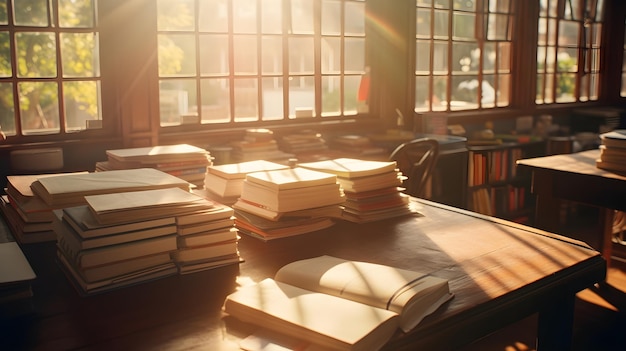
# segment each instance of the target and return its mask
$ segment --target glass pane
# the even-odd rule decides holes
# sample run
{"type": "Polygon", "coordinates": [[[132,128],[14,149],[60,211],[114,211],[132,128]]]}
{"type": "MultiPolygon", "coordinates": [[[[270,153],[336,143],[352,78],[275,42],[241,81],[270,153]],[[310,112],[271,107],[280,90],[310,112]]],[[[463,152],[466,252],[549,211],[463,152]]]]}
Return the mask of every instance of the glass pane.
{"type": "Polygon", "coordinates": [[[341,2],[333,0],[324,0],[322,3],[321,30],[322,35],[337,35],[341,34],[341,2]]]}
{"type": "Polygon", "coordinates": [[[157,29],[163,31],[191,31],[195,29],[195,15],[194,0],[179,0],[175,1],[167,0],[157,0],[157,29]]]}
{"type": "Polygon", "coordinates": [[[471,72],[474,73],[478,71],[480,60],[480,50],[478,47],[477,43],[473,43],[453,42],[453,73],[467,73],[471,72]]]}
{"type": "Polygon", "coordinates": [[[599,79],[600,75],[595,73],[589,74],[590,78],[590,85],[589,92],[590,90],[589,99],[592,100],[598,100],[599,96],[599,79]]]}
{"type": "Polygon", "coordinates": [[[63,77],[100,77],[99,57],[98,33],[60,33],[63,77]]]}
{"type": "Polygon", "coordinates": [[[197,114],[198,111],[197,106],[196,81],[192,79],[178,79],[176,80],[160,80],[160,87],[159,95],[160,107],[160,122],[161,126],[177,125],[181,124],[182,116],[186,116],[192,114],[197,114]]]}
{"type": "Polygon", "coordinates": [[[541,0],[542,4],[541,8],[544,8],[544,5],[547,9],[547,16],[550,17],[554,18],[558,16],[558,0],[541,0]],[[546,4],[547,1],[547,6],[546,4]]]}
{"type": "Polygon", "coordinates": [[[557,62],[556,56],[557,58],[556,52],[556,48],[554,47],[549,47],[545,49],[547,49],[546,56],[546,72],[552,73],[555,72],[556,68],[556,60],[557,62]]]}
{"type": "Polygon", "coordinates": [[[416,111],[427,111],[429,106],[429,96],[430,98],[429,89],[429,76],[417,76],[415,79],[415,107],[414,107],[416,111]]]}
{"type": "Polygon", "coordinates": [[[12,61],[10,47],[9,45],[10,41],[10,37],[8,32],[0,32],[0,77],[12,77],[12,61]]]}
{"type": "Polygon", "coordinates": [[[508,106],[510,103],[509,99],[510,95],[511,87],[511,74],[503,74],[498,76],[499,81],[498,84],[496,98],[497,96],[497,104],[499,107],[508,106]]]}
{"type": "Polygon", "coordinates": [[[489,12],[509,13],[510,9],[510,4],[511,0],[489,0],[489,12]]]}
{"type": "Polygon", "coordinates": [[[546,68],[546,52],[547,48],[546,47],[538,46],[537,49],[537,71],[542,73],[545,72],[546,68]]]}
{"type": "Polygon", "coordinates": [[[263,109],[263,120],[281,120],[283,116],[283,81],[282,77],[267,77],[262,79],[263,109]]]}
{"type": "Polygon", "coordinates": [[[362,76],[352,75],[350,76],[344,76],[344,109],[343,114],[347,116],[350,115],[357,115],[357,103],[358,91],[361,79],[362,76]]]}
{"type": "Polygon", "coordinates": [[[419,38],[431,38],[431,27],[430,23],[431,11],[430,9],[422,9],[418,8],[416,11],[416,36],[419,38]]]}
{"type": "Polygon", "coordinates": [[[0,0],[0,25],[7,25],[8,23],[7,1],[8,0],[0,0]]]}
{"type": "Polygon", "coordinates": [[[56,41],[53,33],[25,32],[15,33],[18,64],[18,77],[23,78],[23,77],[52,78],[57,76],[56,51],[56,41]]]}
{"type": "Polygon", "coordinates": [[[484,75],[483,78],[481,96],[481,101],[482,107],[486,108],[495,107],[496,98],[496,94],[495,85],[496,76],[492,75],[484,75]]]}
{"type": "Polygon", "coordinates": [[[201,79],[201,99],[202,103],[201,114],[201,119],[202,123],[211,123],[230,122],[230,108],[229,79],[201,79]]]}
{"type": "Polygon", "coordinates": [[[511,43],[507,42],[499,42],[498,45],[498,57],[497,59],[498,63],[497,68],[498,66],[498,72],[508,73],[511,69],[511,43]]]}
{"type": "Polygon", "coordinates": [[[559,48],[559,52],[557,56],[557,72],[576,72],[578,67],[578,62],[577,58],[578,50],[574,48],[570,49],[559,48]]]}
{"type": "Polygon", "coordinates": [[[537,77],[537,85],[536,96],[535,103],[540,104],[544,103],[543,97],[544,93],[544,75],[542,74],[538,74],[537,77]]]}
{"type": "Polygon", "coordinates": [[[70,131],[75,130],[83,130],[87,128],[87,121],[92,120],[101,120],[100,109],[100,91],[99,82],[91,81],[75,81],[73,82],[63,82],[63,88],[66,130],[70,131]]]}
{"type": "Polygon", "coordinates": [[[60,130],[58,101],[59,101],[57,82],[20,82],[18,85],[20,110],[23,135],[36,134],[49,134],[58,133],[60,130]]]}
{"type": "Polygon", "coordinates": [[[89,28],[94,27],[94,7],[93,0],[58,0],[58,4],[59,26],[66,28],[89,28]]]}
{"type": "Polygon", "coordinates": [[[283,70],[282,53],[282,38],[277,36],[266,36],[262,38],[262,48],[261,46],[262,54],[262,74],[282,74],[283,70]]]}
{"type": "Polygon", "coordinates": [[[454,12],[453,15],[453,36],[458,39],[475,40],[475,14],[470,13],[454,12]]]}
{"type": "Polygon", "coordinates": [[[346,38],[344,43],[345,49],[344,62],[345,72],[350,73],[354,73],[363,72],[365,68],[365,40],[361,38],[346,38]]]}
{"type": "Polygon", "coordinates": [[[158,57],[159,75],[163,77],[169,76],[173,77],[177,76],[196,75],[196,61],[195,40],[193,35],[171,34],[162,34],[158,36],[158,57]]]}
{"type": "Polygon", "coordinates": [[[291,37],[289,40],[289,72],[292,74],[314,74],[314,43],[313,38],[303,37],[291,37]]]}
{"type": "Polygon", "coordinates": [[[447,42],[435,41],[433,47],[433,73],[442,74],[447,74],[449,66],[448,63],[448,59],[449,47],[447,42]]]}
{"type": "Polygon", "coordinates": [[[12,0],[13,2],[14,23],[18,26],[28,26],[45,27],[49,26],[48,0],[32,0],[28,1],[18,0],[12,0]]]}
{"type": "Polygon", "coordinates": [[[7,135],[16,135],[14,100],[13,89],[13,83],[4,83],[0,82],[0,127],[3,132],[7,135]]]}
{"type": "Polygon", "coordinates": [[[447,92],[449,81],[447,76],[433,76],[433,90],[431,100],[432,98],[432,111],[441,111],[446,110],[448,100],[447,96],[447,92]]]}
{"type": "Polygon", "coordinates": [[[338,74],[341,70],[341,39],[337,37],[322,37],[321,54],[321,64],[322,74],[338,74]]]}
{"type": "Polygon", "coordinates": [[[590,71],[593,72],[599,72],[600,68],[600,50],[598,49],[592,49],[587,51],[590,57],[590,71]]]}
{"type": "Polygon", "coordinates": [[[278,34],[282,33],[282,7],[281,0],[264,0],[261,9],[261,16],[262,32],[268,34],[278,34]]]}
{"type": "Polygon", "coordinates": [[[479,81],[477,76],[457,76],[452,78],[452,97],[450,107],[452,110],[457,109],[462,109],[477,108],[479,97],[478,87],[479,85],[479,81]]]}
{"type": "Polygon", "coordinates": [[[345,28],[344,32],[348,35],[365,35],[365,3],[349,2],[345,2],[345,28]]]}
{"type": "Polygon", "coordinates": [[[557,81],[556,92],[556,102],[571,102],[575,101],[576,75],[572,73],[566,73],[562,74],[556,74],[557,81]]]}
{"type": "Polygon", "coordinates": [[[592,34],[590,37],[590,39],[592,47],[600,47],[601,43],[602,25],[600,24],[595,24],[591,26],[592,30],[592,34]]]}
{"type": "Polygon", "coordinates": [[[256,8],[257,0],[232,0],[233,16],[233,29],[234,33],[257,33],[256,25],[257,27],[257,6],[256,8]]]}
{"type": "Polygon", "coordinates": [[[580,87],[578,97],[580,102],[585,102],[589,100],[589,74],[582,76],[580,80],[580,87]]]}
{"type": "Polygon", "coordinates": [[[538,45],[542,45],[542,46],[547,44],[548,31],[547,24],[547,19],[543,18],[539,18],[538,23],[538,45]]]}
{"type": "Polygon", "coordinates": [[[216,34],[217,35],[199,35],[200,67],[200,75],[224,75],[229,73],[228,54],[228,36],[216,34]]]}
{"type": "Polygon", "coordinates": [[[577,46],[579,42],[579,34],[580,24],[577,22],[560,20],[559,25],[559,46],[577,46]]]}
{"type": "Polygon", "coordinates": [[[308,76],[302,76],[298,77],[294,76],[289,79],[290,84],[289,89],[289,118],[295,118],[295,109],[307,111],[311,111],[311,115],[315,116],[315,89],[314,77],[308,76]]]}
{"type": "Polygon", "coordinates": [[[244,79],[234,79],[234,88],[235,122],[254,121],[258,121],[258,88],[256,79],[244,79]]]}
{"type": "Polygon", "coordinates": [[[416,73],[427,74],[430,70],[431,65],[430,62],[430,41],[416,41],[416,73]]]}
{"type": "Polygon", "coordinates": [[[200,19],[198,25],[200,31],[205,32],[228,32],[228,0],[199,0],[199,9],[198,18],[200,19]]]}
{"type": "Polygon", "coordinates": [[[487,40],[510,40],[509,21],[510,17],[508,15],[492,14],[488,14],[488,25],[487,40]]]}
{"type": "Polygon", "coordinates": [[[449,34],[449,11],[434,10],[434,38],[448,38],[449,34]]]}
{"type": "Polygon", "coordinates": [[[291,23],[288,23],[289,27],[291,30],[290,32],[294,34],[314,34],[314,20],[313,22],[314,13],[313,9],[314,1],[308,0],[291,0],[291,23]]]}
{"type": "Polygon", "coordinates": [[[555,98],[554,91],[554,81],[555,75],[553,74],[546,74],[545,77],[544,98],[545,103],[553,103],[555,98]]]}
{"type": "Polygon", "coordinates": [[[552,19],[548,20],[548,26],[547,41],[548,45],[556,45],[557,41],[557,34],[556,30],[557,24],[557,20],[555,19],[552,19]]]}
{"type": "Polygon", "coordinates": [[[234,73],[237,75],[248,74],[256,74],[258,70],[257,64],[258,60],[257,49],[257,40],[256,36],[250,35],[238,35],[233,37],[233,41],[234,73]]]}
{"type": "Polygon", "coordinates": [[[495,72],[497,52],[496,54],[496,42],[485,42],[483,45],[483,52],[482,56],[483,64],[483,73],[493,73],[495,72]]]}
{"type": "Polygon", "coordinates": [[[340,101],[341,97],[341,93],[340,76],[323,76],[322,79],[322,116],[336,116],[340,115],[341,111],[340,101]]]}

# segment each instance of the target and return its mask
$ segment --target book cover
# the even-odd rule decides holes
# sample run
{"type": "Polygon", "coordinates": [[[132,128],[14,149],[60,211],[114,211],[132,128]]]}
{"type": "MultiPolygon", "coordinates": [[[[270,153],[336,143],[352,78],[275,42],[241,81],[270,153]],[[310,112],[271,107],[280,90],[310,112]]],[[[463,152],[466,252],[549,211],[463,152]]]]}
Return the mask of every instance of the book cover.
{"type": "Polygon", "coordinates": [[[287,212],[342,203],[345,200],[339,184],[337,183],[310,186],[301,188],[285,189],[279,191],[245,180],[240,198],[253,203],[263,204],[268,209],[278,212],[287,212]]]}
{"type": "Polygon", "coordinates": [[[209,151],[189,144],[177,144],[175,145],[167,145],[148,147],[129,148],[108,150],[106,152],[107,157],[122,161],[163,162],[169,160],[183,160],[186,158],[205,158],[209,151]]]}
{"type": "Polygon", "coordinates": [[[337,176],[333,174],[308,169],[300,167],[279,170],[255,172],[246,175],[246,181],[262,185],[272,189],[280,190],[300,188],[319,185],[332,184],[337,183],[337,176]]]}
{"type": "Polygon", "coordinates": [[[244,162],[219,165],[215,165],[208,167],[208,172],[210,173],[226,179],[244,179],[247,174],[252,172],[276,170],[290,168],[286,165],[263,160],[253,160],[244,162]]]}
{"type": "Polygon", "coordinates": [[[378,161],[349,158],[336,158],[336,159],[313,162],[303,163],[298,164],[298,166],[319,171],[331,173],[343,178],[351,178],[368,176],[392,172],[396,171],[397,165],[395,161],[378,161]]]}

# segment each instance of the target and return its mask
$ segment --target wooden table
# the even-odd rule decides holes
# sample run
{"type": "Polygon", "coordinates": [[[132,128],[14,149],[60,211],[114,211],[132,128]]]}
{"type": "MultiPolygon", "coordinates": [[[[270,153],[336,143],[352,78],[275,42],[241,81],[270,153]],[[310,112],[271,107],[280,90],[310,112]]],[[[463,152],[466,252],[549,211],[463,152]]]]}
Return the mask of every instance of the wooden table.
{"type": "Polygon", "coordinates": [[[61,350],[78,348],[112,350],[171,350],[188,349],[237,350],[239,340],[252,332],[254,327],[240,323],[220,312],[225,295],[235,290],[237,285],[270,277],[282,266],[295,260],[327,254],[353,260],[362,260],[424,271],[449,279],[454,298],[426,319],[409,334],[398,333],[384,349],[389,350],[440,350],[453,349],[473,341],[508,324],[539,312],[538,347],[542,350],[565,350],[570,346],[575,296],[577,292],[605,279],[606,265],[600,254],[581,242],[505,221],[417,199],[423,216],[411,216],[363,225],[341,222],[326,230],[266,243],[244,235],[240,242],[240,252],[245,261],[241,264],[183,276],[175,276],[94,296],[80,297],[65,278],[54,260],[54,243],[33,244],[23,247],[39,277],[34,286],[35,316],[9,322],[2,329],[1,341],[11,349],[34,349],[61,350]]]}
{"type": "Polygon", "coordinates": [[[600,153],[599,149],[570,154],[564,154],[519,160],[517,164],[521,167],[529,169],[532,173],[532,191],[536,196],[536,227],[553,232],[558,232],[561,200],[568,200],[599,207],[601,215],[601,224],[599,229],[600,243],[599,249],[607,260],[610,262],[612,241],[613,210],[626,210],[626,176],[603,170],[596,167],[595,162],[599,157],[600,153]]]}

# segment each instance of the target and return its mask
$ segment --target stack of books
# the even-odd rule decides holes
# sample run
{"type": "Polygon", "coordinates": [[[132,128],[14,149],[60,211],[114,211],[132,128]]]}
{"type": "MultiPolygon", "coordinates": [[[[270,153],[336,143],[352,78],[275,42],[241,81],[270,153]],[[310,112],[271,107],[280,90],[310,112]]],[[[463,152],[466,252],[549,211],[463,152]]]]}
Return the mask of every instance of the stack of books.
{"type": "Polygon", "coordinates": [[[330,144],[334,150],[338,150],[355,157],[380,156],[389,152],[386,149],[382,147],[374,145],[368,137],[360,135],[351,134],[347,135],[343,135],[332,138],[330,144]]]}
{"type": "Polygon", "coordinates": [[[280,149],[297,155],[306,154],[313,154],[322,153],[328,149],[328,146],[320,134],[312,130],[304,130],[299,132],[285,135],[280,138],[280,149]]]}
{"type": "Polygon", "coordinates": [[[596,166],[599,168],[615,172],[626,173],[626,130],[622,129],[618,129],[613,131],[601,134],[600,136],[602,144],[600,146],[600,159],[596,160],[596,166]]]}
{"type": "Polygon", "coordinates": [[[337,158],[337,159],[297,164],[299,167],[324,172],[335,175],[345,195],[345,201],[342,205],[343,209],[342,218],[353,222],[362,223],[374,221],[416,213],[414,205],[409,201],[410,197],[403,193],[402,183],[405,178],[398,169],[395,161],[377,161],[347,158],[337,158]]]}
{"type": "Polygon", "coordinates": [[[204,185],[208,197],[223,204],[230,205],[234,204],[241,194],[244,180],[247,174],[253,172],[285,169],[290,168],[286,165],[263,160],[256,160],[243,162],[209,166],[208,171],[205,178],[204,185]]]}
{"type": "Polygon", "coordinates": [[[96,171],[104,171],[141,168],[152,168],[157,169],[180,178],[196,186],[202,187],[204,183],[204,179],[207,169],[212,163],[211,157],[209,151],[192,145],[184,144],[179,144],[175,145],[169,145],[149,147],[131,148],[108,150],[106,151],[107,161],[96,162],[96,171]]]}
{"type": "Polygon", "coordinates": [[[231,156],[234,162],[243,162],[257,160],[265,160],[280,163],[286,163],[291,158],[295,157],[295,155],[290,153],[285,152],[279,149],[279,146],[272,131],[268,129],[247,129],[242,140],[230,142],[230,146],[232,147],[231,156]]]}
{"type": "Polygon", "coordinates": [[[234,226],[234,209],[216,202],[212,208],[183,215],[176,216],[177,234],[177,251],[173,252],[173,257],[178,267],[179,273],[186,274],[240,262],[241,260],[238,250],[238,230],[234,226]]]}
{"type": "Polygon", "coordinates": [[[235,222],[238,229],[243,232],[267,240],[283,237],[302,234],[326,228],[334,224],[332,218],[341,215],[341,204],[345,198],[335,175],[302,168],[296,168],[248,173],[243,183],[241,196],[233,206],[235,210],[235,222]]]}
{"type": "MultiPolygon", "coordinates": [[[[179,272],[177,254],[179,250],[178,242],[181,235],[191,235],[195,233],[187,224],[209,222],[211,218],[220,218],[231,215],[228,208],[215,207],[214,203],[193,193],[177,188],[149,190],[85,196],[86,205],[65,208],[55,211],[54,229],[57,235],[57,256],[63,270],[81,293],[91,294],[168,276],[179,272]]],[[[229,223],[220,223],[217,228],[233,226],[232,218],[229,223]]],[[[197,254],[198,261],[207,257],[197,254]]],[[[193,247],[202,247],[196,243],[193,247]]],[[[232,241],[229,237],[226,241],[232,241]]]]}
{"type": "Polygon", "coordinates": [[[28,314],[34,311],[32,300],[33,293],[32,288],[32,284],[36,277],[36,275],[18,244],[14,241],[8,226],[0,215],[0,321],[10,320],[15,317],[28,314]]]}

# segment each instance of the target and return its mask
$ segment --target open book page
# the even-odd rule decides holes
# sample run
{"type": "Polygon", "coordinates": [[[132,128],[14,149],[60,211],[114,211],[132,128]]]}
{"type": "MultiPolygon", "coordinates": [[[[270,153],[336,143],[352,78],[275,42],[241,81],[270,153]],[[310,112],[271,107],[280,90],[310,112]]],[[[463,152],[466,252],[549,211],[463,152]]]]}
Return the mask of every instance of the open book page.
{"type": "Polygon", "coordinates": [[[449,291],[448,281],[425,273],[406,270],[378,264],[354,261],[348,261],[330,256],[322,256],[291,263],[281,268],[275,275],[275,280],[300,287],[309,290],[337,296],[395,312],[401,315],[400,327],[406,332],[412,329],[427,315],[433,312],[442,304],[452,297],[449,291]]]}
{"type": "Polygon", "coordinates": [[[224,304],[224,311],[229,314],[245,322],[250,323],[333,350],[376,350],[383,346],[397,330],[397,313],[329,295],[309,291],[267,278],[257,284],[245,286],[228,296],[224,304]]]}

